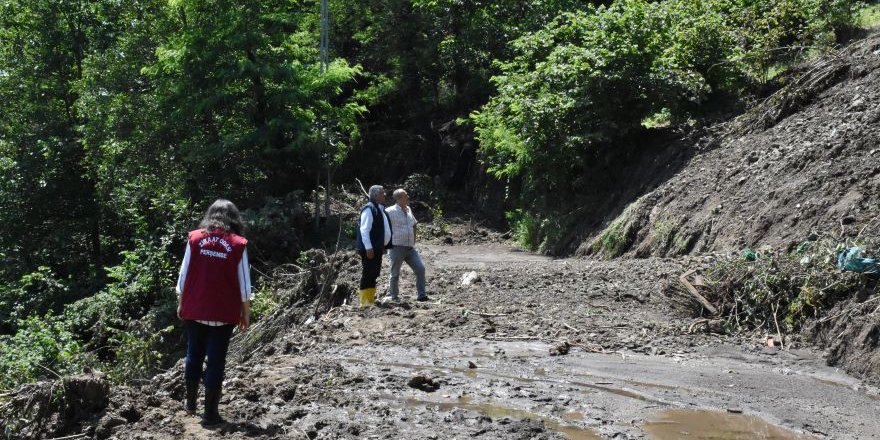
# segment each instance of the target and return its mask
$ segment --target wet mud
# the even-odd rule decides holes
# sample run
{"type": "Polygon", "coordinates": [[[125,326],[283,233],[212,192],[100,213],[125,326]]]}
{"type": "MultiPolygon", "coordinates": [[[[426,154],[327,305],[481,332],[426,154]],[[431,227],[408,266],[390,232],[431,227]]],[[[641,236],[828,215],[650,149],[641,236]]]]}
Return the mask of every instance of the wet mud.
{"type": "Polygon", "coordinates": [[[414,302],[412,273],[403,270],[400,302],[362,309],[353,304],[339,306],[317,319],[303,320],[246,356],[236,357],[228,366],[220,412],[229,422],[217,428],[204,427],[180,409],[179,371],[171,370],[140,391],[140,420],[111,428],[108,438],[339,439],[379,438],[384,439],[672,439],[863,439],[880,437],[880,421],[876,416],[878,390],[824,364],[820,352],[793,343],[784,350],[766,347],[760,335],[730,335],[692,331],[693,319],[678,316],[661,292],[666,279],[704,261],[700,258],[603,261],[551,259],[514,250],[497,243],[467,245],[422,245],[422,254],[429,270],[429,303],[414,302]],[[462,284],[463,276],[475,271],[477,282],[462,284]]]}

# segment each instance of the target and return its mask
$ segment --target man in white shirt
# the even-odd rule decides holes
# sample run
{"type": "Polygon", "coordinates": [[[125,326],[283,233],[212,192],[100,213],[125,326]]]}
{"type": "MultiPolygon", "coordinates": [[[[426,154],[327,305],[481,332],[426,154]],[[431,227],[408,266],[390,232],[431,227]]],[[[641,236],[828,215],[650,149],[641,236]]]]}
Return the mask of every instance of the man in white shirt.
{"type": "Polygon", "coordinates": [[[408,204],[409,198],[405,190],[401,188],[395,190],[392,195],[396,203],[395,205],[385,209],[391,226],[392,239],[390,252],[391,264],[388,294],[388,301],[398,301],[398,288],[400,271],[403,263],[407,263],[416,275],[417,301],[427,301],[425,267],[415,247],[416,228],[417,222],[408,204]]]}
{"type": "Polygon", "coordinates": [[[369,188],[369,196],[370,200],[361,210],[356,246],[362,262],[362,274],[360,282],[359,298],[362,306],[372,305],[375,300],[376,281],[380,273],[384,251],[390,246],[392,235],[387,216],[384,210],[385,193],[383,186],[375,185],[369,188]]]}

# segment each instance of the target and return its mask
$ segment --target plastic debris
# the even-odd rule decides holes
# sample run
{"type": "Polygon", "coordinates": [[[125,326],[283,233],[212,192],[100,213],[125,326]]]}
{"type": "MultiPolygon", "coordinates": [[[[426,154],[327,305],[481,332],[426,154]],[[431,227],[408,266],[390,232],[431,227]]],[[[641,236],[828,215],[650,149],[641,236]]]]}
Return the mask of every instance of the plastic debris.
{"type": "Polygon", "coordinates": [[[862,257],[863,250],[859,247],[850,247],[841,252],[838,256],[838,260],[837,264],[839,269],[843,271],[862,273],[878,273],[877,261],[873,258],[862,257]]]}

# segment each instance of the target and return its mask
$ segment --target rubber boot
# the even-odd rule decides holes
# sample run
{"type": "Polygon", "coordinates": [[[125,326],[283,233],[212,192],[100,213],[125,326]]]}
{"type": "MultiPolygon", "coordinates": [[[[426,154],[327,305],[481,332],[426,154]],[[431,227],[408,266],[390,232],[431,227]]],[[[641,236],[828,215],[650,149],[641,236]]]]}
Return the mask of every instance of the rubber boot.
{"type": "Polygon", "coordinates": [[[204,425],[215,425],[224,422],[218,411],[219,402],[221,395],[221,390],[208,388],[206,386],[205,391],[205,403],[204,414],[202,420],[204,425]]]}
{"type": "Polygon", "coordinates": [[[197,402],[199,386],[199,380],[185,380],[186,388],[185,409],[187,413],[191,414],[195,414],[197,407],[197,402]]]}
{"type": "Polygon", "coordinates": [[[368,288],[364,289],[359,289],[359,299],[360,307],[364,307],[373,306],[375,303],[375,296],[376,288],[368,288]]]}

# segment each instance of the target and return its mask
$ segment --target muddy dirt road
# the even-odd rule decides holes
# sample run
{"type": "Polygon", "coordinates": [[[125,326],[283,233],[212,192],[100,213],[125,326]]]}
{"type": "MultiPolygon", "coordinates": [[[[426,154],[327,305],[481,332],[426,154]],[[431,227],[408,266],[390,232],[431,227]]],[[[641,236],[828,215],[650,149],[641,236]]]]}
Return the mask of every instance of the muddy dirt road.
{"type": "Polygon", "coordinates": [[[351,306],[337,307],[321,318],[290,329],[283,337],[229,366],[221,412],[230,422],[209,430],[179,409],[173,384],[176,372],[169,372],[141,411],[138,421],[113,427],[107,434],[119,438],[317,438],[648,439],[863,439],[880,438],[879,391],[823,364],[821,354],[792,342],[783,350],[764,346],[761,335],[719,335],[692,319],[679,316],[661,291],[668,279],[707,262],[700,258],[619,260],[613,261],[555,260],[515,250],[499,242],[470,245],[427,245],[420,247],[428,268],[430,303],[415,303],[413,276],[406,268],[402,276],[402,303],[360,310],[351,306]],[[461,284],[467,273],[471,284],[461,284]]]}

